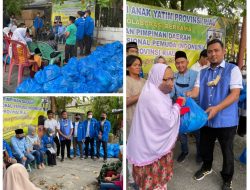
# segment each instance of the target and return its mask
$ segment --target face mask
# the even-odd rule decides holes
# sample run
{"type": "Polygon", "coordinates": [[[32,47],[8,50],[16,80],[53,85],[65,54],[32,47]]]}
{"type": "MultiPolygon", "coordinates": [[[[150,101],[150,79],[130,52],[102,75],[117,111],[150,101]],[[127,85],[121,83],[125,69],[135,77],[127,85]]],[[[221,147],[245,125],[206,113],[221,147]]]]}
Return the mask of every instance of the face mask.
{"type": "Polygon", "coordinates": [[[92,115],[88,115],[88,119],[91,119],[92,117],[92,115]]]}
{"type": "Polygon", "coordinates": [[[242,70],[242,74],[244,77],[247,73],[246,70],[242,70]]]}
{"type": "Polygon", "coordinates": [[[49,136],[53,136],[53,134],[49,134],[49,136]]]}
{"type": "Polygon", "coordinates": [[[21,137],[17,138],[20,140],[21,140],[25,137],[23,136],[21,137]]]}
{"type": "Polygon", "coordinates": [[[166,85],[162,84],[159,86],[159,89],[165,94],[167,94],[171,92],[173,90],[166,85]]]}
{"type": "Polygon", "coordinates": [[[105,120],[105,117],[101,117],[101,120],[105,120]]]}

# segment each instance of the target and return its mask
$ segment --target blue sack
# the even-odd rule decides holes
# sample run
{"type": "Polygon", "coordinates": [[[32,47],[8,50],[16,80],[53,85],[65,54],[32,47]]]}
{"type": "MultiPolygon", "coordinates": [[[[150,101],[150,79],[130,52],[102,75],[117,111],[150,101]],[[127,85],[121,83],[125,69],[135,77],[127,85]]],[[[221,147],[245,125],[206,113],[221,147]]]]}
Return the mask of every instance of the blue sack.
{"type": "Polygon", "coordinates": [[[42,85],[38,84],[35,80],[31,78],[28,78],[24,80],[16,89],[16,93],[42,93],[44,92],[43,89],[42,85]]]}
{"type": "Polygon", "coordinates": [[[44,68],[44,69],[37,72],[34,77],[37,83],[42,84],[43,84],[56,78],[60,76],[61,74],[61,70],[59,66],[55,65],[49,65],[44,68]]]}
{"type": "Polygon", "coordinates": [[[247,159],[247,154],[246,149],[245,147],[239,159],[241,163],[246,164],[247,160],[246,157],[247,159]]]}
{"type": "Polygon", "coordinates": [[[61,70],[62,75],[66,77],[74,77],[78,75],[78,61],[76,57],[72,57],[74,58],[70,58],[67,64],[62,67],[61,70]]]}
{"type": "Polygon", "coordinates": [[[208,119],[208,115],[207,114],[193,99],[188,97],[187,99],[186,97],[186,102],[185,107],[189,107],[190,108],[190,112],[187,113],[182,116],[181,115],[181,120],[180,124],[179,133],[181,134],[195,131],[203,127],[206,123],[208,119]]]}

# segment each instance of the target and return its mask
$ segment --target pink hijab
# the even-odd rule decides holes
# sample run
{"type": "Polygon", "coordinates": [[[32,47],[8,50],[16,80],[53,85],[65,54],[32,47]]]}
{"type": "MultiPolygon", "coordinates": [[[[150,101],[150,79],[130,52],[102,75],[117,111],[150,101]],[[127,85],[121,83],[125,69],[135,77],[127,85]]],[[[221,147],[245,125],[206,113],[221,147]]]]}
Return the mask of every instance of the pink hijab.
{"type": "Polygon", "coordinates": [[[151,164],[170,152],[175,144],[179,130],[180,118],[180,109],[179,105],[175,104],[173,105],[169,94],[165,94],[160,91],[158,87],[162,82],[164,75],[165,71],[168,66],[164,64],[154,64],[149,74],[149,77],[143,88],[136,107],[128,140],[127,145],[127,157],[129,161],[133,164],[137,166],[143,166],[151,164]]]}
{"type": "Polygon", "coordinates": [[[3,190],[42,190],[39,188],[35,187],[35,186],[29,179],[29,175],[24,166],[20,164],[17,163],[12,165],[6,170],[4,177],[3,186],[3,190]]]}

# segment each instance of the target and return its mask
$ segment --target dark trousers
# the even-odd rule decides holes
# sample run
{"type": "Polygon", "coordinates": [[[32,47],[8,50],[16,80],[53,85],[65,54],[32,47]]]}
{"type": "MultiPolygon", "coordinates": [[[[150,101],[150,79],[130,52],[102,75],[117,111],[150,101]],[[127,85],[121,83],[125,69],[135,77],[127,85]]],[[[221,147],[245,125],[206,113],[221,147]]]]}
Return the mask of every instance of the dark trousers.
{"type": "Polygon", "coordinates": [[[55,135],[54,139],[53,139],[57,147],[57,156],[59,156],[60,152],[60,142],[58,137],[56,136],[55,135]]]}
{"type": "Polygon", "coordinates": [[[236,133],[236,127],[220,128],[216,128],[204,127],[201,129],[200,140],[201,155],[203,160],[203,165],[202,167],[207,170],[209,170],[212,168],[213,156],[215,141],[218,137],[218,140],[220,144],[223,157],[223,165],[221,173],[221,175],[224,181],[227,182],[231,181],[234,173],[234,160],[233,143],[234,137],[236,133]]]}
{"type": "Polygon", "coordinates": [[[101,140],[97,140],[97,152],[96,157],[99,158],[100,156],[100,145],[102,144],[104,152],[104,158],[106,161],[107,157],[107,142],[101,140]]]}
{"type": "Polygon", "coordinates": [[[67,157],[70,158],[70,152],[71,140],[62,140],[61,143],[61,158],[64,159],[64,156],[65,146],[66,144],[67,152],[67,157]]]}
{"type": "Polygon", "coordinates": [[[38,28],[35,30],[36,38],[37,41],[42,40],[42,29],[40,28],[38,28]]]}
{"type": "MultiPolygon", "coordinates": [[[[76,41],[76,50],[77,50],[79,46],[80,48],[80,55],[83,55],[84,43],[83,39],[80,40],[80,39],[76,41]]],[[[76,53],[77,53],[77,52],[76,51],[76,53]]]]}
{"type": "MultiPolygon", "coordinates": [[[[181,149],[182,153],[187,153],[189,152],[188,145],[188,135],[186,134],[180,134],[179,137],[180,137],[181,149]]],[[[196,156],[199,157],[200,155],[200,130],[197,130],[191,133],[194,134],[196,141],[196,156]]]]}
{"type": "Polygon", "coordinates": [[[117,190],[121,190],[121,188],[113,183],[104,182],[106,183],[101,183],[100,186],[100,190],[110,190],[108,189],[117,190]]]}
{"type": "Polygon", "coordinates": [[[75,45],[67,45],[66,43],[65,48],[65,62],[67,63],[70,58],[72,57],[76,57],[76,49],[75,45]]]}
{"type": "Polygon", "coordinates": [[[240,116],[239,121],[239,125],[237,130],[237,134],[242,135],[240,136],[246,135],[246,116],[240,116]]]}
{"type": "Polygon", "coordinates": [[[51,152],[47,150],[46,152],[47,156],[48,163],[49,167],[51,165],[56,165],[56,154],[51,154],[51,152]]]}
{"type": "Polygon", "coordinates": [[[43,163],[43,155],[42,151],[34,150],[33,152],[32,150],[32,155],[35,157],[37,165],[38,164],[39,165],[43,163]]]}
{"type": "Polygon", "coordinates": [[[84,36],[84,40],[85,50],[85,55],[89,55],[91,52],[92,38],[93,37],[88,36],[84,36]]]}
{"type": "Polygon", "coordinates": [[[88,157],[89,143],[91,147],[90,151],[91,157],[92,159],[94,156],[94,138],[86,137],[85,142],[85,156],[88,157]]]}
{"type": "Polygon", "coordinates": [[[74,153],[74,157],[76,157],[77,148],[77,144],[78,145],[80,152],[80,157],[83,157],[83,153],[82,146],[83,145],[82,141],[78,141],[77,138],[78,137],[73,137],[73,145],[74,153]]]}

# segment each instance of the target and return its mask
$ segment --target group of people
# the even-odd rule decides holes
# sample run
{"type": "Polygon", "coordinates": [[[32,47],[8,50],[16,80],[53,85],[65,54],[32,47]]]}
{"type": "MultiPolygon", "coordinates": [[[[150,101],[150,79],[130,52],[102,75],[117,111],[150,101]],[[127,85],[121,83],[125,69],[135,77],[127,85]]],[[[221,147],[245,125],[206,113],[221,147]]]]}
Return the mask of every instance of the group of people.
{"type": "MultiPolygon", "coordinates": [[[[48,36],[54,36],[56,42],[60,42],[64,43],[65,41],[65,63],[67,63],[70,58],[75,56],[76,58],[77,54],[77,50],[79,46],[80,48],[80,56],[86,55],[86,56],[90,54],[91,52],[91,48],[93,39],[94,27],[94,22],[92,18],[91,17],[91,11],[89,10],[84,11],[86,12],[80,11],[77,12],[77,18],[73,16],[69,17],[68,25],[67,27],[63,26],[62,22],[60,21],[54,21],[54,25],[52,26],[50,35],[48,36]],[[85,47],[85,51],[83,54],[84,46],[85,47]]],[[[38,13],[34,21],[34,25],[36,32],[36,36],[40,36],[41,30],[43,26],[43,22],[41,18],[39,13],[38,13]]]]}
{"type": "MultiPolygon", "coordinates": [[[[180,118],[191,110],[183,109],[187,97],[193,98],[196,102],[208,115],[208,122],[199,130],[193,131],[196,141],[196,161],[198,164],[202,163],[201,167],[194,175],[195,180],[201,180],[207,175],[212,173],[213,153],[216,139],[220,143],[223,159],[223,165],[221,173],[223,181],[222,190],[231,190],[234,171],[234,157],[233,144],[236,131],[240,129],[241,133],[245,134],[245,118],[240,117],[241,122],[239,127],[238,103],[240,95],[243,90],[243,86],[246,73],[244,66],[241,71],[238,66],[225,61],[225,48],[223,43],[218,39],[213,39],[207,43],[207,49],[202,50],[198,61],[189,70],[188,66],[189,62],[186,53],[178,50],[175,54],[175,64],[177,71],[175,74],[163,56],[156,57],[147,79],[142,78],[142,61],[138,54],[139,50],[135,42],[129,42],[126,47],[127,55],[127,84],[126,88],[127,110],[127,145],[128,173],[128,182],[129,186],[136,186],[142,189],[167,189],[167,182],[173,177],[173,152],[177,139],[180,139],[181,151],[177,159],[178,162],[183,162],[189,153],[188,144],[188,134],[179,134],[180,118]]],[[[246,95],[239,100],[242,102],[246,101],[246,95]]],[[[246,110],[246,106],[243,102],[242,108],[246,110]]]]}
{"type": "Polygon", "coordinates": [[[47,154],[47,161],[49,166],[53,166],[56,165],[56,158],[61,154],[61,162],[64,162],[65,150],[65,145],[67,148],[67,156],[69,159],[76,159],[77,153],[77,146],[79,149],[81,159],[87,159],[89,155],[89,143],[90,145],[90,157],[95,160],[100,158],[100,147],[102,143],[104,154],[103,158],[105,163],[107,162],[107,145],[110,129],[111,131],[111,123],[107,119],[107,114],[103,112],[99,121],[92,117],[92,111],[87,111],[87,120],[81,121],[80,113],[75,115],[75,121],[73,122],[68,118],[66,110],[61,112],[61,119],[58,121],[54,119],[54,114],[50,109],[47,113],[48,117],[44,123],[44,132],[38,136],[35,127],[29,126],[28,129],[28,135],[25,136],[23,129],[16,129],[14,134],[17,134],[10,139],[11,146],[4,139],[3,141],[4,159],[5,169],[17,162],[28,168],[29,164],[35,160],[38,169],[42,169],[45,168],[45,159],[44,155],[47,154]],[[70,154],[71,140],[73,143],[74,153],[74,157],[72,158],[70,154]],[[83,157],[83,143],[85,143],[85,157],[83,157]],[[94,153],[94,141],[96,141],[96,156],[94,153]]]}
{"type": "MultiPolygon", "coordinates": [[[[91,15],[91,11],[89,10],[84,11],[86,12],[80,11],[77,12],[77,18],[73,16],[69,16],[68,27],[63,26],[61,21],[55,21],[53,26],[49,30],[46,34],[46,39],[45,43],[48,43],[56,52],[58,49],[58,42],[65,43],[65,58],[64,63],[66,64],[71,57],[76,57],[78,47],[80,47],[80,56],[88,56],[91,52],[91,48],[93,40],[94,26],[94,22],[90,15],[91,15]],[[83,51],[85,47],[85,53],[83,51]]],[[[31,31],[24,23],[17,24],[17,22],[14,15],[12,15],[9,22],[11,22],[4,28],[3,33],[5,37],[11,40],[15,40],[22,43],[27,47],[28,55],[22,55],[21,50],[18,52],[20,57],[28,56],[26,57],[30,58],[31,54],[35,54],[34,59],[37,63],[38,67],[40,68],[42,64],[41,56],[38,56],[40,52],[38,48],[37,52],[30,52],[28,47],[28,43],[32,42],[32,38],[31,31]]],[[[33,25],[35,29],[36,40],[45,40],[41,37],[43,34],[44,22],[40,15],[39,11],[34,20],[33,25]]],[[[9,49],[8,52],[11,58],[12,54],[11,49],[9,49]]],[[[3,44],[6,44],[5,40],[3,44]]]]}
{"type": "Polygon", "coordinates": [[[77,12],[77,18],[76,18],[72,16],[69,17],[69,24],[66,29],[65,35],[66,39],[65,52],[65,62],[67,62],[69,58],[74,57],[72,56],[77,56],[77,50],[79,46],[80,48],[80,56],[86,55],[84,56],[90,55],[91,51],[91,47],[93,39],[94,27],[94,22],[92,18],[91,17],[91,11],[89,10],[84,11],[86,12],[80,11],[77,12]],[[83,55],[83,50],[85,46],[85,52],[83,55]]]}

